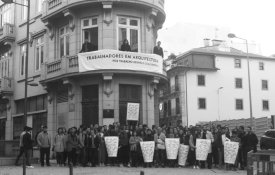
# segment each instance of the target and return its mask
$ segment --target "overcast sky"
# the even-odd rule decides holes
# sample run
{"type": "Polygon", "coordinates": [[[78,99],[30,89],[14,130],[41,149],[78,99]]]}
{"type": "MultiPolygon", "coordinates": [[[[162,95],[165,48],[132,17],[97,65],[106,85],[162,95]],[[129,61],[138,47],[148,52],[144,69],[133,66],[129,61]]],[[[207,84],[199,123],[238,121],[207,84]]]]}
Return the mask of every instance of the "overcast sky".
{"type": "MultiPolygon", "coordinates": [[[[167,17],[162,30],[164,30],[178,23],[193,23],[211,25],[219,27],[229,27],[232,33],[234,33],[238,36],[253,41],[255,41],[261,45],[261,50],[263,55],[270,56],[271,54],[275,54],[275,9],[274,11],[275,4],[275,0],[165,0],[165,9],[167,17]]],[[[180,50],[177,52],[181,52],[180,50]]]]}

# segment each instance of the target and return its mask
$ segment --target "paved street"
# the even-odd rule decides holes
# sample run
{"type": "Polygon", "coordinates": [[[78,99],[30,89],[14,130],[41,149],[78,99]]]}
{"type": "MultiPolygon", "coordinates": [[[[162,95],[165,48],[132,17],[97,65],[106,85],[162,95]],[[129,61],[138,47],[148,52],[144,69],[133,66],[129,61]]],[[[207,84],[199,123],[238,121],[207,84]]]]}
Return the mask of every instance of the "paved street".
{"type": "MultiPolygon", "coordinates": [[[[196,169],[194,170],[190,168],[134,168],[125,168],[113,167],[109,167],[85,168],[79,167],[74,169],[74,175],[130,175],[140,175],[140,171],[144,171],[144,175],[181,175],[185,174],[190,175],[220,175],[224,174],[229,175],[245,175],[247,171],[226,171],[214,169],[210,170],[206,169],[202,170],[203,169],[196,169]]],[[[38,165],[34,165],[35,169],[27,169],[27,175],[69,175],[69,170],[68,168],[60,167],[45,167],[43,168],[38,165]]],[[[22,168],[20,167],[14,167],[11,166],[7,167],[0,167],[0,175],[21,175],[22,173],[22,168]]]]}

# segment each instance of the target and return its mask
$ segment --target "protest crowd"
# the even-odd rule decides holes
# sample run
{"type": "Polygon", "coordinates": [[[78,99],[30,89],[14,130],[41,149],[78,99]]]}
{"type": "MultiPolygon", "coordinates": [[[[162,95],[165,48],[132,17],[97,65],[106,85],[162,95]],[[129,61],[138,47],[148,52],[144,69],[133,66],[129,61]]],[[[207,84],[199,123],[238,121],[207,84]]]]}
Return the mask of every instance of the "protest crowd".
{"type": "MultiPolygon", "coordinates": [[[[50,136],[47,131],[47,126],[42,126],[41,130],[35,136],[35,141],[40,149],[40,164],[44,167],[44,158],[46,158],[46,165],[51,166],[49,160],[51,150],[56,160],[58,166],[89,166],[93,167],[100,166],[148,167],[190,167],[195,169],[212,168],[217,168],[229,170],[244,170],[247,165],[247,153],[250,151],[257,151],[258,140],[256,135],[252,132],[251,127],[244,128],[242,125],[232,130],[225,126],[211,126],[207,125],[203,126],[190,126],[189,128],[181,126],[173,127],[168,127],[164,125],[161,127],[152,126],[152,130],[146,125],[131,125],[121,126],[118,122],[112,125],[106,126],[92,125],[88,127],[83,125],[78,128],[74,127],[68,129],[64,128],[58,128],[56,135],[50,136]]],[[[20,138],[20,150],[30,150],[31,147],[29,143],[31,128],[25,127],[20,138]],[[28,145],[26,149],[24,145],[28,145]]],[[[30,162],[28,153],[27,166],[31,167],[30,162]]],[[[17,166],[21,155],[19,155],[16,162],[17,166]]]]}

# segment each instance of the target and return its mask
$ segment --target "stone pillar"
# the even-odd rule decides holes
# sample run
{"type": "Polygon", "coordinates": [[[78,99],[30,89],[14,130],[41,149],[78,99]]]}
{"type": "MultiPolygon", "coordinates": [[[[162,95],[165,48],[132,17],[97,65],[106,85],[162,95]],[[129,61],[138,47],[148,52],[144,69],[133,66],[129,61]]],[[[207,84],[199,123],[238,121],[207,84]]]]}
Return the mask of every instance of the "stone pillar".
{"type": "Polygon", "coordinates": [[[55,99],[57,98],[54,98],[56,94],[52,91],[48,91],[48,95],[47,96],[48,101],[47,108],[48,106],[47,113],[47,119],[48,133],[49,133],[51,137],[53,137],[56,131],[56,107],[55,109],[56,105],[56,101],[55,99]]]}
{"type": "Polygon", "coordinates": [[[103,74],[103,81],[102,90],[103,88],[102,97],[102,110],[103,112],[102,117],[100,121],[100,124],[106,125],[114,122],[115,121],[119,121],[119,118],[117,114],[115,118],[115,99],[114,86],[113,74],[109,74],[105,73],[107,74],[103,74]],[[114,118],[110,118],[111,115],[114,118]]]}
{"type": "Polygon", "coordinates": [[[13,109],[15,113],[15,107],[14,100],[11,99],[13,98],[9,98],[9,102],[8,100],[6,111],[7,109],[7,116],[5,126],[6,124],[5,128],[6,126],[5,131],[5,140],[13,140],[13,122],[12,117],[13,109]]]}

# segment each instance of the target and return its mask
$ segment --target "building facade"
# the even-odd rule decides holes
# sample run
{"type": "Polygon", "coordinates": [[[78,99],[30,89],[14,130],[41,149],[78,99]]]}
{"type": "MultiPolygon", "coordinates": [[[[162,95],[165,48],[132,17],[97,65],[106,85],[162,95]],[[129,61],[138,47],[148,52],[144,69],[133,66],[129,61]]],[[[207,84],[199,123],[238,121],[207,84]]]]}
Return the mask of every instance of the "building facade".
{"type": "MultiPolygon", "coordinates": [[[[176,62],[168,72],[168,76],[170,83],[168,90],[161,92],[161,96],[160,100],[163,105],[163,110],[160,115],[160,123],[165,123],[175,125],[180,121],[185,125],[193,125],[200,121],[212,121],[248,118],[250,117],[248,74],[247,54],[241,51],[231,48],[221,46],[216,46],[193,49],[177,57],[176,62]]],[[[274,90],[275,82],[274,76],[275,59],[273,58],[252,54],[248,54],[250,62],[251,95],[252,107],[252,114],[253,118],[268,117],[275,114],[275,88],[274,90]]]]}
{"type": "MultiPolygon", "coordinates": [[[[118,55],[123,53],[119,50],[124,39],[128,39],[132,51],[145,57],[155,57],[152,53],[157,37],[157,32],[165,21],[164,0],[137,0],[133,1],[123,0],[92,0],[88,1],[80,0],[38,0],[30,2],[30,47],[26,48],[27,7],[11,4],[0,4],[1,25],[0,30],[0,52],[1,56],[0,65],[1,85],[0,92],[1,98],[0,103],[0,139],[5,140],[17,139],[25,124],[33,127],[33,134],[38,131],[41,124],[48,125],[49,132],[53,134],[58,127],[68,127],[94,124],[105,125],[115,122],[126,124],[127,103],[139,103],[139,116],[138,123],[150,125],[158,124],[159,113],[155,108],[158,104],[158,89],[167,81],[166,72],[161,68],[162,72],[146,71],[129,69],[124,63],[114,69],[101,67],[95,70],[90,70],[83,72],[79,72],[79,61],[78,54],[82,48],[82,44],[87,40],[93,45],[93,50],[102,55],[107,50],[111,51],[118,55]],[[28,115],[26,120],[23,115],[24,109],[24,94],[26,49],[29,48],[28,83],[40,83],[36,87],[28,85],[28,115]]],[[[18,0],[15,2],[27,5],[27,0],[18,0]]]]}

